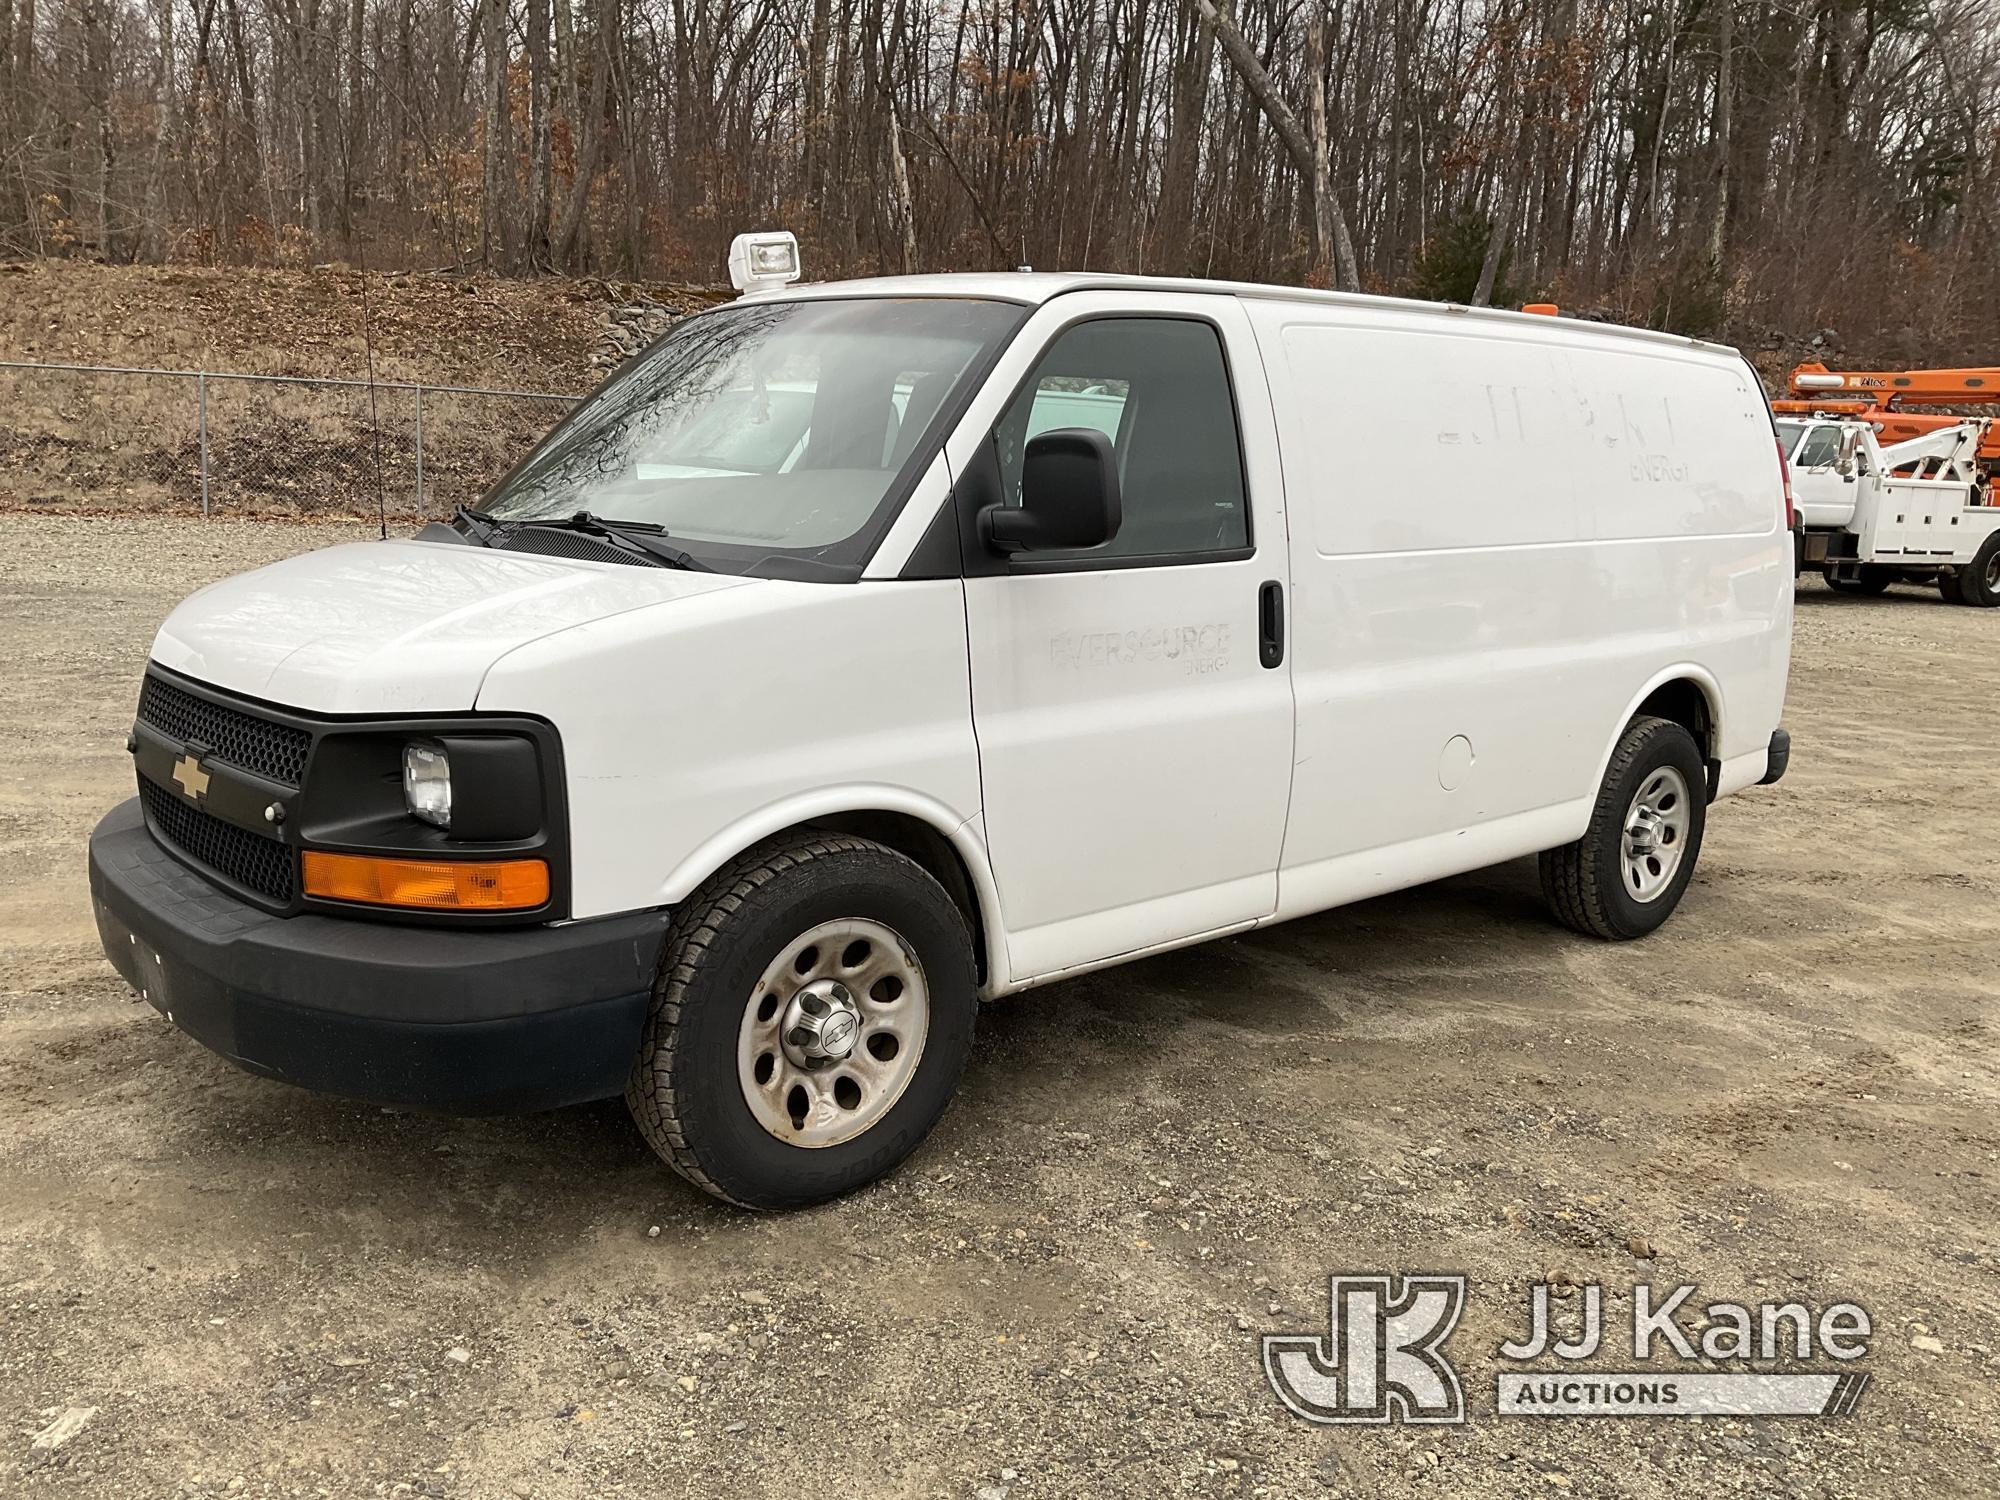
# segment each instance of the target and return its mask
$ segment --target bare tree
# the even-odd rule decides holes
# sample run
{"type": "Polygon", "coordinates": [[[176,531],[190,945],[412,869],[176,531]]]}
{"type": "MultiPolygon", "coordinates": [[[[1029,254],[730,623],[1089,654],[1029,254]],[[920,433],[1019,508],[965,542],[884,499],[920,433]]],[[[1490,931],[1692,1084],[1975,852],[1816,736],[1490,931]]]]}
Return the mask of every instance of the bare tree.
{"type": "Polygon", "coordinates": [[[943,7],[898,0],[65,0],[0,0],[0,253],[258,262],[364,256],[374,266],[481,264],[495,271],[713,277],[733,232],[770,223],[797,228],[814,273],[1014,265],[1163,270],[1493,301],[1528,293],[1691,332],[1836,325],[1853,338],[1894,334],[1953,362],[1991,359],[2000,340],[1999,0],[1932,0],[1923,7],[1852,0],[1481,0],[955,0],[943,7]]]}

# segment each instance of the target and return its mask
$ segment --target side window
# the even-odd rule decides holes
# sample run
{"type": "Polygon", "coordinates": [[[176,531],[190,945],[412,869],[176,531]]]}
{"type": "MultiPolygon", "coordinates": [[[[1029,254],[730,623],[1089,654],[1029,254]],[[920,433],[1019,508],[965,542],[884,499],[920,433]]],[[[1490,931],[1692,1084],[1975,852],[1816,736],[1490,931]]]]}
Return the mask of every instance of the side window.
{"type": "Polygon", "coordinates": [[[1839,456],[1840,432],[1837,427],[1823,425],[1813,428],[1809,433],[1794,462],[1798,467],[1807,468],[1831,466],[1837,462],[1839,456]]]}
{"type": "Polygon", "coordinates": [[[1030,438],[1056,428],[1084,427],[1104,433],[1114,444],[1121,479],[1122,521],[1118,534],[1103,547],[1076,554],[1038,553],[1042,557],[1114,558],[1201,554],[1249,545],[1246,496],[1236,414],[1218,331],[1207,323],[1185,319],[1125,317],[1093,320],[1073,326],[1055,340],[995,429],[994,438],[1006,502],[1018,505],[1024,447],[1030,438]]]}

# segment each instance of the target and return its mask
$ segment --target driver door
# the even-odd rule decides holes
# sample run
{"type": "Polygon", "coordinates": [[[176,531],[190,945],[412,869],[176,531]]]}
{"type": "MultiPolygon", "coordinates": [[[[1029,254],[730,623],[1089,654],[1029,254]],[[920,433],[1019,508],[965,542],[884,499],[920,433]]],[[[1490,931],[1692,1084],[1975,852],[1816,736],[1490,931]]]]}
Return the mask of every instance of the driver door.
{"type": "Polygon", "coordinates": [[[1282,645],[1288,560],[1274,426],[1248,321],[1233,298],[1177,295],[1145,299],[1085,292],[1053,299],[1018,337],[1033,362],[1006,382],[1004,407],[976,409],[954,444],[953,471],[990,456],[999,464],[1001,503],[1017,503],[1025,440],[1055,427],[1091,427],[1111,437],[1121,480],[1122,526],[1109,543],[1084,552],[967,552],[965,585],[974,725],[980,754],[986,839],[1008,932],[1009,965],[1016,983],[1251,924],[1273,912],[1291,774],[1293,701],[1282,645]]]}
{"type": "Polygon", "coordinates": [[[1792,461],[1794,500],[1805,526],[1817,529],[1837,529],[1847,526],[1854,516],[1858,465],[1850,458],[1842,472],[1841,454],[1843,429],[1835,424],[1819,423],[1808,428],[1792,461]]]}

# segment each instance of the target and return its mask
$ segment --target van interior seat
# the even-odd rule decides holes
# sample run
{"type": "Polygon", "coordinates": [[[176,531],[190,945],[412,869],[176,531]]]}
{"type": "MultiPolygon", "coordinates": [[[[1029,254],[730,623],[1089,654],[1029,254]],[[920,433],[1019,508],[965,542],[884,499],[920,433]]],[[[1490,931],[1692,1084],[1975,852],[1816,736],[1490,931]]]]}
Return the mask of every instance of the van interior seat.
{"type": "Polygon", "coordinates": [[[1120,441],[1125,461],[1121,484],[1125,522],[1105,550],[1122,555],[1208,550],[1242,544],[1248,536],[1243,522],[1244,496],[1234,412],[1226,393],[1209,380],[1160,375],[1134,384],[1120,441]]]}
{"type": "Polygon", "coordinates": [[[906,399],[898,431],[892,437],[886,467],[900,468],[932,421],[954,381],[954,371],[942,370],[921,376],[914,383],[906,399]]]}

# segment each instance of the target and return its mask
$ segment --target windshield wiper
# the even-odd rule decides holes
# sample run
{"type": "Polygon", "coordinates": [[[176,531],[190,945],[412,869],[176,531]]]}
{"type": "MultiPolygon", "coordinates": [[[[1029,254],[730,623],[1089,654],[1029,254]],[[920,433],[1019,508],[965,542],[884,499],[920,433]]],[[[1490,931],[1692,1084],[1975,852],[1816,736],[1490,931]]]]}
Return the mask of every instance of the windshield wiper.
{"type": "Polygon", "coordinates": [[[462,525],[469,540],[477,544],[490,547],[512,533],[512,527],[502,523],[467,505],[460,504],[455,507],[454,521],[462,525]]]}
{"type": "Polygon", "coordinates": [[[662,564],[688,571],[716,571],[685,551],[670,544],[665,529],[655,523],[601,518],[587,511],[579,511],[566,518],[538,518],[521,521],[518,526],[572,531],[609,541],[658,561],[662,564]]]}

